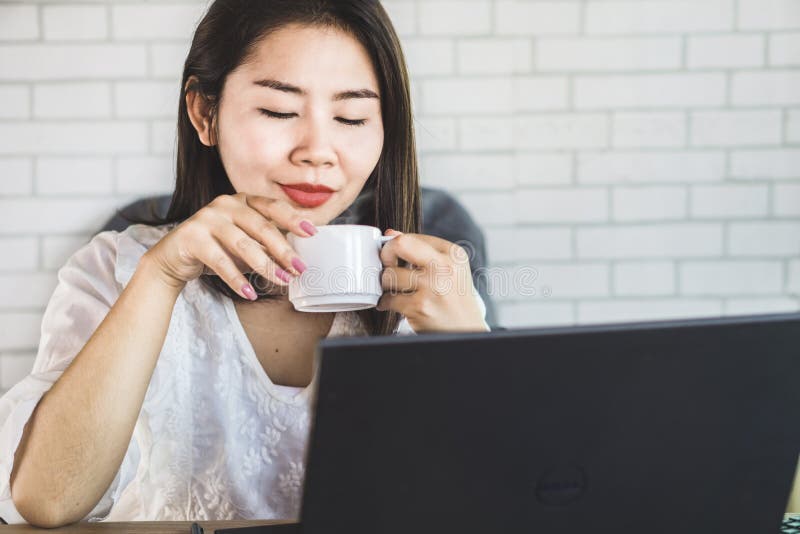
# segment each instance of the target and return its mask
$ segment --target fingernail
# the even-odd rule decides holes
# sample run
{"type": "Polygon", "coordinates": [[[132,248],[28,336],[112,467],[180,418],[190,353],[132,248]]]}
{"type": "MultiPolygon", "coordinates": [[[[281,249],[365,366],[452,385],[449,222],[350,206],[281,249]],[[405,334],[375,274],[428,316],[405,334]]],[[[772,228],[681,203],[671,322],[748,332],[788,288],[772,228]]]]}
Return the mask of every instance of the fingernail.
{"type": "Polygon", "coordinates": [[[305,220],[301,221],[300,226],[306,233],[312,236],[316,234],[317,230],[315,226],[309,221],[305,220]]]}
{"type": "Polygon", "coordinates": [[[307,268],[305,264],[299,258],[295,257],[296,258],[293,258],[291,263],[294,268],[300,273],[302,274],[306,269],[307,268]]]}
{"type": "Polygon", "coordinates": [[[256,293],[253,287],[249,283],[242,285],[241,291],[244,296],[251,301],[256,301],[257,297],[256,293]]]}
{"type": "Polygon", "coordinates": [[[280,267],[276,267],[275,272],[276,276],[277,276],[282,280],[287,283],[291,282],[291,275],[280,267]]]}

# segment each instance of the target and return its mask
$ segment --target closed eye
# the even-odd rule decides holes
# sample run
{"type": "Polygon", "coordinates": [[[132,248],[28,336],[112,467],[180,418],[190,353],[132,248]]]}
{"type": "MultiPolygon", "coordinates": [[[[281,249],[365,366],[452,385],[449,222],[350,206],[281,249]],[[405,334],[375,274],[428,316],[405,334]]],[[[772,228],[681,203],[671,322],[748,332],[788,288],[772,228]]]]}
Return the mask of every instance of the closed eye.
{"type": "MultiPolygon", "coordinates": [[[[297,116],[297,113],[279,113],[267,109],[261,108],[258,110],[263,114],[267,116],[272,118],[283,119],[289,119],[297,116]]],[[[354,120],[346,119],[341,117],[337,117],[336,120],[345,125],[354,126],[360,126],[364,125],[368,121],[365,119],[354,120]]]]}

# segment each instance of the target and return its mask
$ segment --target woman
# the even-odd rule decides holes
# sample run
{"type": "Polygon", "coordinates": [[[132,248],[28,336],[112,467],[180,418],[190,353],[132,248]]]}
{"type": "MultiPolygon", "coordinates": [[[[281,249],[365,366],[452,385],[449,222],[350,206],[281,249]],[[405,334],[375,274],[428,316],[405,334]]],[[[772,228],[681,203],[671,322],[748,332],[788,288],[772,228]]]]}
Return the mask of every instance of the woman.
{"type": "Polygon", "coordinates": [[[381,3],[371,0],[216,0],[198,26],[184,67],[178,126],[177,183],[167,218],[151,225],[137,224],[120,233],[104,231],[71,257],[59,273],[59,284],[44,315],[41,341],[33,372],[0,399],[0,517],[50,528],[80,520],[296,519],[304,471],[314,346],[325,336],[452,330],[487,331],[482,302],[473,288],[465,251],[442,239],[419,234],[419,196],[408,79],[399,42],[381,3]],[[310,315],[296,312],[286,298],[287,282],[307,267],[285,239],[288,232],[306,238],[322,226],[354,212],[358,222],[401,234],[382,248],[384,294],[375,310],[310,315]],[[466,279],[469,291],[440,292],[428,281],[434,269],[461,287],[466,279]]]}

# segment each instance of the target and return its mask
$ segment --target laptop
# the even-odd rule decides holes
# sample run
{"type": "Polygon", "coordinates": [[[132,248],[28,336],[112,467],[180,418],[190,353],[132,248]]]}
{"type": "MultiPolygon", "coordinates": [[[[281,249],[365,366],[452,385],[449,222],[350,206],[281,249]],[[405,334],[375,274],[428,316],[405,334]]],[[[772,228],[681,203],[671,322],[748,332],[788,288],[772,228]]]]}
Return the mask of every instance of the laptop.
{"type": "Polygon", "coordinates": [[[217,530],[221,533],[384,534],[439,533],[708,533],[745,534],[779,532],[800,454],[800,313],[726,318],[518,330],[482,333],[324,339],[319,345],[315,415],[309,445],[300,524],[217,530]]]}

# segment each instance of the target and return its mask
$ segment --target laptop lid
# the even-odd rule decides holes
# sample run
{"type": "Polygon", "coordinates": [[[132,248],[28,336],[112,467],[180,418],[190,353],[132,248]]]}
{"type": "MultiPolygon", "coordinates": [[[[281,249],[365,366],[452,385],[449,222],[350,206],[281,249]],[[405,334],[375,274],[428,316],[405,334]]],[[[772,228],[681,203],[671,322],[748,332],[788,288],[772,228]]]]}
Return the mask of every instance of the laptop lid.
{"type": "Polygon", "coordinates": [[[301,518],[303,534],[331,533],[642,532],[719,532],[745,534],[779,531],[800,450],[800,315],[782,315],[457,334],[423,334],[417,336],[325,339],[318,347],[319,370],[315,421],[311,429],[301,518]]]}

